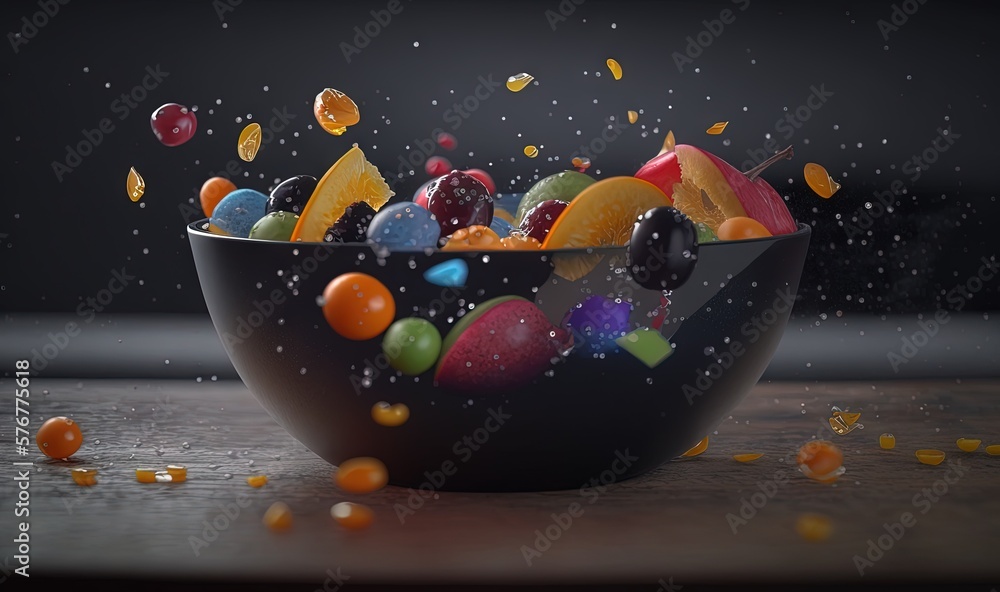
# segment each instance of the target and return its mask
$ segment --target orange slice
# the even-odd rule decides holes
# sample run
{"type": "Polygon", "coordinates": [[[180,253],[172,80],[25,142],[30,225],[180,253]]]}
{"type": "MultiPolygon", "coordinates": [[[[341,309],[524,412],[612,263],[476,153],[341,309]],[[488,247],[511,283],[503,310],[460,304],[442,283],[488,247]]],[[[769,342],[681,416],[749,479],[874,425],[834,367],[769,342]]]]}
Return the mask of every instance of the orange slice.
{"type": "MultiPolygon", "coordinates": [[[[648,210],[663,206],[672,206],[671,200],[659,189],[651,183],[632,177],[621,176],[609,178],[595,183],[581,191],[554,223],[543,244],[542,249],[559,249],[625,245],[630,240],[636,220],[648,210]]],[[[602,254],[561,254],[553,256],[556,274],[573,282],[589,273],[601,262],[602,254]]]]}
{"type": "Polygon", "coordinates": [[[703,222],[717,233],[719,227],[726,219],[734,217],[748,217],[729,182],[716,164],[702,151],[692,146],[682,144],[675,147],[682,174],[682,182],[674,185],[673,192],[673,205],[695,222],[703,222]]]}
{"type": "Polygon", "coordinates": [[[355,146],[342,156],[327,172],[320,181],[302,212],[291,237],[291,241],[322,242],[326,230],[342,216],[349,205],[355,202],[364,201],[377,211],[394,195],[376,167],[367,161],[362,150],[355,146]]]}

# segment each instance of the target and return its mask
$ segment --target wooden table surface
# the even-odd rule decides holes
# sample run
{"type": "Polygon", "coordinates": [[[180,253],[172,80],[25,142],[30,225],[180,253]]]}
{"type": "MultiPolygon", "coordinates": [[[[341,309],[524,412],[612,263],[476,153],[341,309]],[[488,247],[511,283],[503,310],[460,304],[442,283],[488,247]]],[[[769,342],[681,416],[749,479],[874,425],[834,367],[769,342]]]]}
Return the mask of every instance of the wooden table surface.
{"type": "MultiPolygon", "coordinates": [[[[13,379],[0,379],[0,459],[8,475],[13,462],[35,462],[30,477],[30,571],[36,577],[176,579],[298,583],[333,589],[335,573],[346,583],[632,584],[652,589],[713,583],[839,583],[868,585],[895,581],[973,583],[984,592],[1000,587],[1000,457],[986,455],[985,444],[1000,443],[1000,382],[762,383],[719,427],[704,455],[671,462],[649,475],[609,486],[593,503],[576,491],[506,494],[438,493],[401,522],[393,505],[407,505],[408,490],[392,486],[365,496],[346,496],[331,485],[331,467],[291,438],[269,418],[240,382],[68,380],[33,379],[30,403],[32,437],[44,418],[62,414],[78,420],[86,442],[71,462],[48,461],[33,448],[24,458],[14,453],[13,379]],[[844,450],[847,473],[833,486],[814,483],[795,471],[794,456],[800,444],[816,436],[833,440],[844,450]],[[345,532],[329,518],[330,505],[345,500],[365,502],[375,510],[376,523],[364,532],[345,532]],[[529,566],[522,552],[573,503],[582,503],[583,513],[529,566]],[[907,511],[916,521],[859,576],[855,556],[866,557],[868,547],[907,511]],[[808,543],[795,532],[796,517],[806,511],[831,516],[835,530],[826,542],[808,543]],[[188,466],[188,482],[176,484],[139,484],[133,469],[173,463],[188,466]],[[265,508],[281,499],[294,510],[294,529],[283,534],[270,533],[260,522],[265,508]],[[861,410],[864,428],[837,437],[827,425],[831,405],[861,410]],[[99,484],[88,489],[74,484],[68,471],[78,465],[100,469],[99,484]],[[938,466],[919,465],[913,453],[918,447],[945,450],[947,462],[938,466]],[[954,441],[959,437],[982,438],[984,446],[972,454],[959,451],[954,441]],[[876,442],[883,431],[896,435],[897,449],[883,452],[876,442]],[[261,489],[250,488],[244,479],[255,473],[266,473],[270,482],[261,489]],[[736,463],[731,454],[757,451],[765,455],[752,463],[736,463]],[[734,522],[742,507],[746,523],[734,522]],[[204,532],[213,521],[221,530],[204,532]],[[761,506],[750,516],[752,500],[761,506]]],[[[0,549],[7,570],[16,567],[11,514],[17,494],[15,481],[6,477],[0,485],[4,505],[0,549]]]]}

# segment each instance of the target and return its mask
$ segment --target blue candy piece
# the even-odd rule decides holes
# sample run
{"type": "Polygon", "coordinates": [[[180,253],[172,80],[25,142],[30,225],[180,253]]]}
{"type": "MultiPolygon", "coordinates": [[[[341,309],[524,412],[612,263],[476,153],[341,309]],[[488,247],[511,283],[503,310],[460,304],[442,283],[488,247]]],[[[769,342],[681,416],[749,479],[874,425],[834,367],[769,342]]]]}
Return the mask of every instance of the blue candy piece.
{"type": "Polygon", "coordinates": [[[381,208],[371,221],[367,231],[368,241],[391,250],[420,250],[437,246],[441,231],[439,223],[429,211],[411,202],[401,202],[381,208]]]}
{"type": "Polygon", "coordinates": [[[490,224],[490,228],[499,235],[500,238],[507,238],[514,229],[514,227],[508,222],[501,218],[495,216],[490,224]]]}
{"type": "Polygon", "coordinates": [[[228,194],[215,208],[210,219],[210,224],[226,234],[239,237],[248,238],[252,228],[258,221],[266,215],[266,207],[268,196],[260,192],[250,189],[238,189],[228,194]]]}
{"type": "Polygon", "coordinates": [[[565,315],[561,326],[572,331],[576,347],[574,353],[587,356],[614,351],[617,347],[615,340],[626,335],[629,330],[629,317],[632,306],[626,302],[617,302],[599,295],[593,295],[577,305],[565,315]]]}
{"type": "Polygon", "coordinates": [[[464,259],[453,259],[429,268],[424,274],[424,279],[428,282],[435,285],[443,287],[461,287],[465,286],[469,271],[468,265],[464,259]]]}

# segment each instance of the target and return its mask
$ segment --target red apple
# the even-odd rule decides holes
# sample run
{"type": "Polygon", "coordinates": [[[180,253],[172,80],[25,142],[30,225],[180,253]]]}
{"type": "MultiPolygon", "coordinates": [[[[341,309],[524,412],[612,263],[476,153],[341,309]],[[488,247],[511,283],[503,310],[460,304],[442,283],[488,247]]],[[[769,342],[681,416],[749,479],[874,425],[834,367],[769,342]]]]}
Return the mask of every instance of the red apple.
{"type": "Polygon", "coordinates": [[[647,162],[634,176],[649,182],[657,187],[666,194],[668,198],[672,198],[674,184],[682,181],[682,172],[676,152],[670,151],[661,154],[647,162]]]}

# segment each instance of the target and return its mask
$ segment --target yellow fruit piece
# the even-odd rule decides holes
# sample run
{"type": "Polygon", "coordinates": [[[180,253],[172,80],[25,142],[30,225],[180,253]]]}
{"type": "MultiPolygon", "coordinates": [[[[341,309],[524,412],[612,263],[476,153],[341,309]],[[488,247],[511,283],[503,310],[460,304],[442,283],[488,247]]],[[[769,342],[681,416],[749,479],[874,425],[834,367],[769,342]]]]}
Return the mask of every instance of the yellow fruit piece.
{"type": "Polygon", "coordinates": [[[682,182],[673,185],[673,205],[687,216],[694,222],[703,222],[717,234],[719,226],[727,219],[737,217],[748,217],[731,186],[714,162],[700,150],[689,145],[682,144],[674,148],[682,174],[682,182]]]}
{"type": "Polygon", "coordinates": [[[921,463],[931,465],[939,465],[945,458],[945,454],[943,451],[931,449],[923,449],[915,451],[915,454],[917,458],[921,463]]]}
{"type": "Polygon", "coordinates": [[[672,152],[675,150],[676,142],[675,137],[671,129],[667,134],[665,138],[661,149],[658,156],[668,152],[672,152]]]}
{"type": "Polygon", "coordinates": [[[142,177],[134,167],[131,167],[127,177],[127,192],[132,202],[136,202],[143,196],[145,189],[145,183],[142,177]]]}
{"type": "Polygon", "coordinates": [[[177,483],[186,481],[187,471],[186,467],[178,465],[169,465],[166,467],[166,471],[171,477],[171,482],[177,483]]]}
{"type": "Polygon", "coordinates": [[[511,224],[516,225],[513,215],[509,212],[502,208],[495,208],[494,213],[494,217],[502,219],[511,224]]]}
{"type": "Polygon", "coordinates": [[[1000,455],[1000,445],[990,445],[985,448],[986,453],[992,456],[996,456],[1000,455]]]}
{"type": "Polygon", "coordinates": [[[979,439],[975,439],[959,438],[956,443],[959,449],[965,452],[973,452],[978,449],[982,441],[979,439]]]}
{"type": "Polygon", "coordinates": [[[272,530],[277,531],[283,531],[289,529],[292,525],[292,514],[290,509],[286,503],[278,501],[274,503],[268,508],[263,517],[263,523],[272,530]]]}
{"type": "Polygon", "coordinates": [[[638,120],[639,116],[638,112],[637,112],[633,110],[629,110],[627,113],[628,119],[630,123],[631,124],[635,124],[638,120]]]}
{"type": "Polygon", "coordinates": [[[796,530],[801,537],[806,540],[812,542],[820,542],[829,538],[832,533],[833,527],[832,520],[827,516],[819,514],[806,513],[799,516],[796,523],[796,530]]]}
{"type": "Polygon", "coordinates": [[[410,413],[409,407],[402,403],[392,405],[385,401],[381,401],[374,404],[371,410],[371,414],[374,421],[380,425],[388,427],[397,427],[404,424],[409,419],[410,413]]]}
{"type": "MultiPolygon", "coordinates": [[[[639,217],[650,209],[671,205],[670,199],[657,187],[638,178],[622,176],[609,178],[595,183],[586,188],[570,203],[552,226],[542,245],[542,249],[561,249],[624,245],[630,240],[634,225],[639,217]]],[[[590,273],[601,261],[603,255],[595,254],[554,255],[555,273],[566,280],[574,281],[590,273]]]]}
{"type": "Polygon", "coordinates": [[[364,201],[377,211],[394,195],[376,167],[367,161],[362,150],[355,146],[342,156],[327,172],[320,181],[302,212],[291,237],[291,241],[322,242],[327,229],[342,216],[349,205],[355,202],[364,201]]]}
{"type": "Polygon", "coordinates": [[[74,482],[81,486],[91,486],[96,484],[97,482],[96,478],[98,473],[96,469],[78,468],[71,470],[71,475],[74,482]]]}
{"type": "Polygon", "coordinates": [[[255,475],[253,476],[247,477],[247,481],[248,485],[255,488],[259,488],[267,484],[268,480],[267,475],[255,475]]]}
{"type": "Polygon", "coordinates": [[[714,124],[706,130],[706,133],[710,135],[718,135],[722,134],[728,125],[728,120],[723,122],[718,122],[714,124]]]}
{"type": "Polygon", "coordinates": [[[364,505],[348,502],[341,502],[332,506],[330,511],[331,515],[338,524],[349,530],[362,530],[368,528],[372,523],[374,519],[374,513],[370,508],[364,505]]]}
{"type": "Polygon", "coordinates": [[[258,123],[250,123],[241,133],[238,140],[237,151],[240,158],[247,162],[253,161],[261,145],[262,129],[258,123]]]}
{"type": "Polygon", "coordinates": [[[707,450],[709,442],[709,438],[710,437],[706,436],[697,444],[682,455],[684,457],[693,457],[701,454],[707,450]]]}
{"type": "Polygon", "coordinates": [[[608,67],[616,81],[622,79],[623,73],[622,68],[619,63],[614,58],[609,58],[606,62],[608,67]]]}
{"type": "Polygon", "coordinates": [[[823,198],[828,199],[841,188],[840,184],[833,180],[825,168],[818,164],[814,163],[807,163],[804,167],[804,177],[809,187],[819,196],[823,198]]]}
{"type": "Polygon", "coordinates": [[[896,443],[894,435],[890,433],[882,433],[879,438],[879,443],[881,448],[887,450],[893,449],[896,443]]]}
{"type": "Polygon", "coordinates": [[[150,468],[141,468],[136,470],[136,478],[138,482],[143,483],[156,483],[156,477],[155,477],[157,470],[150,468]]]}
{"type": "Polygon", "coordinates": [[[507,250],[536,250],[541,249],[541,243],[535,238],[515,231],[508,236],[500,239],[500,243],[503,248],[507,250]]]}
{"type": "Polygon", "coordinates": [[[733,455],[734,460],[741,462],[751,462],[760,458],[763,456],[763,453],[747,453],[745,454],[739,454],[733,455]]]}

